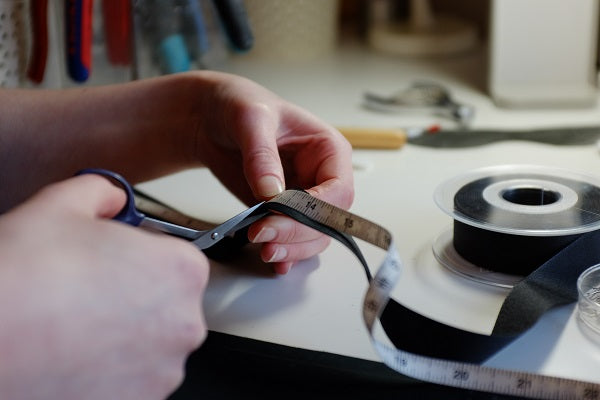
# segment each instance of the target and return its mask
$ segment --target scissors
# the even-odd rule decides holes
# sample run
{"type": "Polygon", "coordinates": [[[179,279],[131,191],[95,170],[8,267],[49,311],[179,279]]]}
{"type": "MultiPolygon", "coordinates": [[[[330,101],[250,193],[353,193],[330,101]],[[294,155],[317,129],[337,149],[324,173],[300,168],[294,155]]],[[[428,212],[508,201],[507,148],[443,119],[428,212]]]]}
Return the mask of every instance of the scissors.
{"type": "Polygon", "coordinates": [[[253,223],[269,213],[270,212],[260,207],[264,202],[259,203],[229,219],[223,223],[210,230],[197,230],[145,215],[136,208],[134,191],[131,185],[119,174],[109,170],[94,168],[80,170],[76,175],[89,174],[97,174],[107,178],[125,190],[127,197],[126,204],[113,219],[133,226],[145,228],[150,230],[162,232],[189,240],[193,244],[201,250],[207,249],[219,242],[226,237],[231,237],[237,231],[253,223]]]}

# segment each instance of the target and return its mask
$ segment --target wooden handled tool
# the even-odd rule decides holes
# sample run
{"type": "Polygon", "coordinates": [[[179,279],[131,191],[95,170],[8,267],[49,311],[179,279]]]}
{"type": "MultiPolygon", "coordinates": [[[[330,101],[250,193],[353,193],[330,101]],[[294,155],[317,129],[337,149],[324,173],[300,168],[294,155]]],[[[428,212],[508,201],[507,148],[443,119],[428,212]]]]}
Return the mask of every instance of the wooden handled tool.
{"type": "Polygon", "coordinates": [[[372,149],[397,149],[403,146],[407,140],[407,135],[406,131],[399,129],[373,128],[347,127],[337,127],[337,128],[351,144],[353,148],[372,149]]]}

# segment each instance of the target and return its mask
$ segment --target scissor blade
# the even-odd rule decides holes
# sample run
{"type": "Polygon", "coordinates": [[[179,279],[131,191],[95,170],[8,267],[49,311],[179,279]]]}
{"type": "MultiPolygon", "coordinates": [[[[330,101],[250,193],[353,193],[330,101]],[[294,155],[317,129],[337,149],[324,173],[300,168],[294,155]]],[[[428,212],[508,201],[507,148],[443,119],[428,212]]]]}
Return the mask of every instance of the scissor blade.
{"type": "Polygon", "coordinates": [[[146,216],[141,222],[139,226],[151,230],[153,230],[184,238],[191,239],[198,237],[199,232],[206,232],[204,231],[200,231],[166,221],[161,220],[146,216]]]}
{"type": "Polygon", "coordinates": [[[207,249],[227,236],[259,219],[268,213],[267,211],[253,215],[254,212],[257,211],[264,202],[261,202],[226,221],[213,229],[204,232],[196,239],[191,242],[200,249],[207,249]]]}

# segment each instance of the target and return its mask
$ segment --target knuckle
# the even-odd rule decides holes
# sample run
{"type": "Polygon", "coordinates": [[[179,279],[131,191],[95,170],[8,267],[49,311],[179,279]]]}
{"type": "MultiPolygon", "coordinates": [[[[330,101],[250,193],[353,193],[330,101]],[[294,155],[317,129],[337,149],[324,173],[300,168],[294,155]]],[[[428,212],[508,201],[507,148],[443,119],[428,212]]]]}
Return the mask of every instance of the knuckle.
{"type": "Polygon", "coordinates": [[[336,179],[323,186],[316,186],[310,189],[310,193],[315,197],[331,203],[332,204],[338,207],[346,210],[350,208],[354,200],[355,192],[352,182],[348,183],[343,183],[342,179],[336,179]]]}
{"type": "Polygon", "coordinates": [[[249,101],[243,100],[238,97],[236,99],[228,104],[228,121],[225,122],[234,129],[242,132],[251,129],[273,128],[278,119],[276,111],[273,106],[261,101],[249,101]]]}
{"type": "Polygon", "coordinates": [[[177,332],[176,336],[181,350],[187,354],[200,346],[206,338],[208,333],[206,324],[203,313],[202,313],[200,301],[193,299],[190,304],[192,309],[181,319],[176,332],[177,332]]]}
{"type": "Polygon", "coordinates": [[[300,224],[296,222],[289,218],[285,218],[285,222],[279,230],[280,234],[279,238],[281,242],[286,243],[290,243],[294,241],[299,235],[299,226],[300,224]]]}
{"type": "Polygon", "coordinates": [[[185,376],[183,361],[181,361],[178,365],[169,367],[167,372],[166,370],[160,378],[157,383],[160,387],[157,391],[163,396],[168,396],[171,392],[182,384],[185,376]]]}
{"type": "Polygon", "coordinates": [[[332,240],[332,238],[326,235],[323,235],[321,239],[320,238],[321,247],[319,250],[319,252],[327,248],[330,244],[332,240]]]}
{"type": "Polygon", "coordinates": [[[182,279],[183,279],[192,287],[196,289],[204,289],[208,281],[208,262],[204,255],[194,246],[184,241],[177,239],[172,239],[177,242],[173,248],[173,254],[175,254],[173,265],[176,270],[180,273],[182,279]]]}
{"type": "Polygon", "coordinates": [[[207,336],[207,330],[206,325],[202,317],[199,317],[193,322],[186,324],[185,332],[187,331],[187,344],[189,351],[197,348],[203,343],[207,336]]]}
{"type": "Polygon", "coordinates": [[[58,202],[63,196],[63,192],[65,187],[65,182],[55,182],[43,187],[38,191],[37,195],[39,198],[43,198],[45,202],[50,204],[58,202]]]}
{"type": "Polygon", "coordinates": [[[341,132],[335,130],[335,135],[337,136],[339,144],[339,148],[340,150],[348,153],[348,152],[352,152],[352,146],[350,142],[343,136],[341,132]]]}
{"type": "Polygon", "coordinates": [[[253,101],[255,102],[241,102],[235,110],[237,118],[237,122],[241,124],[248,125],[262,124],[275,118],[275,110],[269,105],[263,102],[253,101]]]}
{"type": "Polygon", "coordinates": [[[279,154],[277,152],[275,148],[271,148],[267,146],[259,146],[248,151],[244,158],[244,164],[246,168],[252,165],[272,165],[273,161],[279,158],[279,154]]]}
{"type": "Polygon", "coordinates": [[[355,192],[353,187],[350,187],[341,193],[340,206],[341,207],[345,209],[349,209],[352,204],[354,200],[355,192]]]}

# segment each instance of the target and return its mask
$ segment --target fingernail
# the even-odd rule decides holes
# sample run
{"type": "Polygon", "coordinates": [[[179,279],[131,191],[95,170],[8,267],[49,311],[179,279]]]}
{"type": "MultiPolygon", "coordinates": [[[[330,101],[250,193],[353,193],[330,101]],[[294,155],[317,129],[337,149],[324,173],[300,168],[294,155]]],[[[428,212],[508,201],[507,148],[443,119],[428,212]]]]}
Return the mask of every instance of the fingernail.
{"type": "Polygon", "coordinates": [[[279,246],[281,247],[277,247],[274,253],[271,257],[267,262],[275,262],[283,260],[287,255],[287,250],[283,247],[279,246]]]}
{"type": "Polygon", "coordinates": [[[258,195],[269,198],[275,196],[283,191],[283,185],[281,181],[276,177],[271,175],[267,175],[260,178],[258,182],[257,187],[258,195]]]}
{"type": "Polygon", "coordinates": [[[267,227],[263,227],[259,232],[252,240],[253,243],[257,243],[273,241],[276,237],[277,235],[277,231],[273,228],[267,227]]]}

